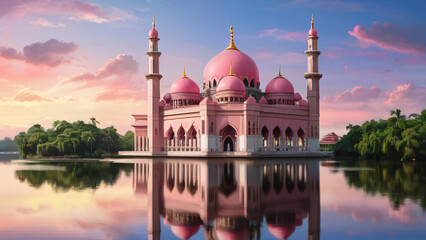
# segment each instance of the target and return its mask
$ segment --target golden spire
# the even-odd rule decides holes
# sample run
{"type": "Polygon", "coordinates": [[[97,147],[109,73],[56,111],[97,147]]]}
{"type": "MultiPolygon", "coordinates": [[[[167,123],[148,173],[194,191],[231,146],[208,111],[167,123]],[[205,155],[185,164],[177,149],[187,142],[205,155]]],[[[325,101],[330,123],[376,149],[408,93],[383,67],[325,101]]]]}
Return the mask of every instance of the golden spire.
{"type": "Polygon", "coordinates": [[[184,72],[182,78],[188,78],[186,74],[185,67],[184,65],[184,72]]]}
{"type": "Polygon", "coordinates": [[[154,29],[155,27],[155,17],[154,15],[152,25],[154,29]]]}
{"type": "Polygon", "coordinates": [[[311,24],[311,28],[314,28],[314,22],[313,15],[312,13],[311,24]]]}
{"type": "Polygon", "coordinates": [[[232,73],[232,63],[231,61],[230,68],[230,73],[227,75],[232,76],[236,76],[236,75],[232,73]]]}
{"type": "Polygon", "coordinates": [[[233,28],[232,24],[230,28],[231,36],[230,43],[228,47],[227,49],[226,47],[226,50],[231,49],[238,50],[236,46],[235,45],[233,35],[233,28]]]}
{"type": "Polygon", "coordinates": [[[279,66],[279,73],[276,78],[281,77],[282,79],[283,76],[281,74],[281,63],[279,66]]]}

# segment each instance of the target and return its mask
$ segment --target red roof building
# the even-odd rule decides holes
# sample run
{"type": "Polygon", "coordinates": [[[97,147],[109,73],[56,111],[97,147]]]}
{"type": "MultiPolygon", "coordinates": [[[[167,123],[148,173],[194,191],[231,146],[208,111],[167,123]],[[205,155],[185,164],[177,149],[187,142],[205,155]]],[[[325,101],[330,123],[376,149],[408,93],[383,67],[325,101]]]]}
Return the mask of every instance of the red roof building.
{"type": "Polygon", "coordinates": [[[333,132],[332,132],[328,134],[323,137],[319,142],[320,145],[334,145],[338,140],[339,142],[340,137],[338,135],[333,132]]]}

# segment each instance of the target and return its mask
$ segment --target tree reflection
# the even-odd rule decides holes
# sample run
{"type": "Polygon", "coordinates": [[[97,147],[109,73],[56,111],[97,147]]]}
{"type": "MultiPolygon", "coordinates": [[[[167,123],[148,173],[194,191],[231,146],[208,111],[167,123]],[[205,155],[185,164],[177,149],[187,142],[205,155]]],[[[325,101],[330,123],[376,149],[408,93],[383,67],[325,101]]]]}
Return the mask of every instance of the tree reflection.
{"type": "Polygon", "coordinates": [[[409,163],[399,163],[372,161],[357,161],[355,162],[345,162],[341,163],[341,167],[356,167],[362,169],[359,171],[345,171],[344,174],[349,186],[358,189],[362,189],[370,195],[380,194],[383,196],[388,196],[393,205],[393,209],[399,209],[400,206],[404,204],[406,198],[414,201],[419,202],[423,210],[426,211],[426,165],[422,164],[409,163]]]}
{"type": "Polygon", "coordinates": [[[93,189],[97,189],[101,183],[109,185],[114,185],[118,178],[121,171],[123,171],[128,177],[133,169],[133,165],[127,164],[121,164],[82,162],[76,162],[74,163],[37,163],[40,165],[63,167],[65,170],[17,170],[15,173],[20,182],[27,182],[32,187],[38,188],[45,183],[50,185],[55,191],[81,190],[89,188],[93,189]]]}

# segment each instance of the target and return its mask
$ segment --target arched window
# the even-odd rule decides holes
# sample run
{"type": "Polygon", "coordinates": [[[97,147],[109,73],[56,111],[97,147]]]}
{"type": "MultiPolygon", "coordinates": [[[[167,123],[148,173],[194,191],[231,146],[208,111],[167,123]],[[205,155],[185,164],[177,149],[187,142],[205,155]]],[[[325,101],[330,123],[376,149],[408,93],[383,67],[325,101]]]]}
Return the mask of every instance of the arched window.
{"type": "Polygon", "coordinates": [[[259,89],[260,85],[259,81],[256,85],[256,88],[259,89]]]}
{"type": "Polygon", "coordinates": [[[209,80],[209,88],[211,88],[211,82],[209,80]]]}
{"type": "Polygon", "coordinates": [[[250,121],[248,121],[248,135],[251,135],[251,130],[250,121]]]}
{"type": "Polygon", "coordinates": [[[213,82],[213,87],[216,87],[217,85],[217,83],[215,79],[213,82]]]}
{"type": "Polygon", "coordinates": [[[248,87],[249,83],[248,85],[248,81],[245,77],[243,81],[243,82],[246,87],[248,87]]]}
{"type": "Polygon", "coordinates": [[[249,86],[254,88],[255,87],[254,82],[254,80],[251,80],[250,84],[251,85],[249,86]]]}

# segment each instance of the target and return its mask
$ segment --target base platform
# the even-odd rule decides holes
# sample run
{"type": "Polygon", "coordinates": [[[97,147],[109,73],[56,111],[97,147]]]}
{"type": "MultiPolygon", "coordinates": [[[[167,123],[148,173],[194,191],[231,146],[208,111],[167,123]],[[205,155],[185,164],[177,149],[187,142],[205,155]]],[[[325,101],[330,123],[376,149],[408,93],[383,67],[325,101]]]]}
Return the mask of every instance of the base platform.
{"type": "Polygon", "coordinates": [[[176,151],[172,152],[161,152],[153,153],[147,152],[125,151],[120,151],[119,154],[120,157],[130,157],[149,158],[156,157],[165,158],[169,157],[174,158],[321,158],[330,157],[334,154],[331,152],[326,152],[322,151],[316,152],[290,152],[292,151],[284,152],[180,152],[176,151]]]}

